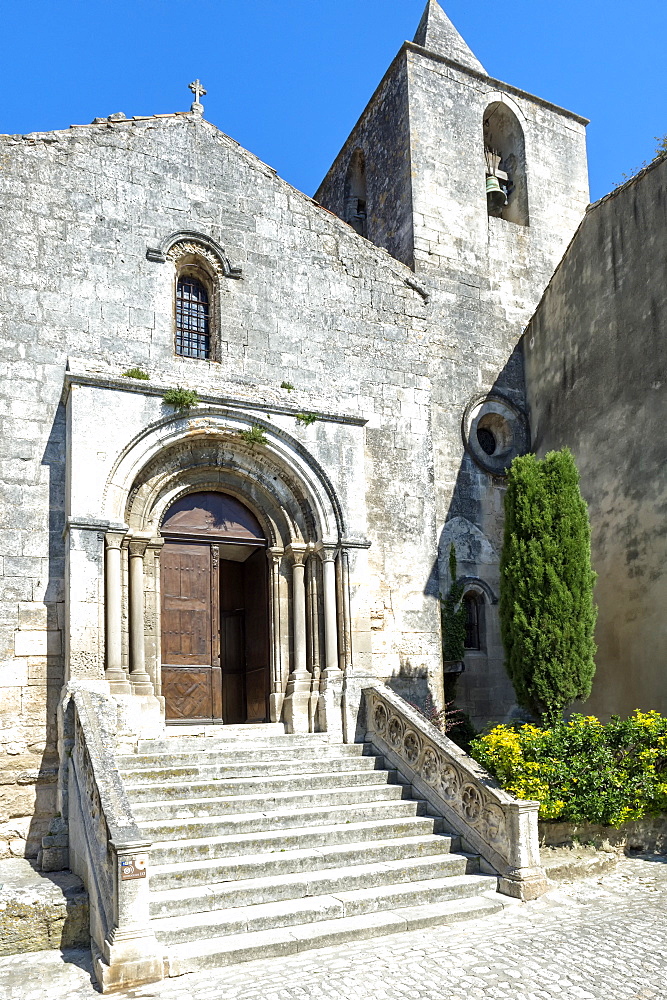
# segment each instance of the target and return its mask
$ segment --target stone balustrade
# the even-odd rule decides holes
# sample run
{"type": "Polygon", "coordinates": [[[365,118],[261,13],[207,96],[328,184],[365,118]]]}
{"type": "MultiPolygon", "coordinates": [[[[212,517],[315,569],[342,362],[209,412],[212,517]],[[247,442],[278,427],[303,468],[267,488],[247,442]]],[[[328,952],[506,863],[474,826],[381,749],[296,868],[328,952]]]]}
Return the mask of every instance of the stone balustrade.
{"type": "Polygon", "coordinates": [[[546,877],[540,861],[538,834],[538,802],[519,800],[503,790],[479,764],[433,726],[414,708],[382,683],[364,689],[367,739],[413,788],[414,794],[428,802],[430,811],[443,817],[450,828],[462,837],[467,848],[480,856],[499,875],[498,888],[501,893],[525,900],[535,898],[547,889],[546,877]]]}
{"type": "Polygon", "coordinates": [[[161,979],[163,975],[163,958],[150,924],[149,909],[149,859],[151,846],[137,826],[117,768],[114,748],[119,708],[112,696],[82,685],[70,685],[63,701],[63,732],[69,761],[66,792],[62,802],[68,814],[70,867],[81,877],[89,893],[91,946],[96,976],[103,992],[161,979]]]}

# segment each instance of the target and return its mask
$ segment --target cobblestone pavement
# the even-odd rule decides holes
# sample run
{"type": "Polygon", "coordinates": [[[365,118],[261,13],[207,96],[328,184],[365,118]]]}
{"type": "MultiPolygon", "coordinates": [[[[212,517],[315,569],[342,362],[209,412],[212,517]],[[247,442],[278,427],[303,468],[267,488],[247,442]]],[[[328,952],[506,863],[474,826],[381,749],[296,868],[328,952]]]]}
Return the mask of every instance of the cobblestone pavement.
{"type": "MultiPolygon", "coordinates": [[[[622,859],[615,869],[602,876],[559,886],[533,903],[511,905],[502,912],[482,920],[346,945],[280,959],[260,960],[218,971],[193,974],[114,995],[135,1000],[328,1000],[510,1000],[665,1000],[667,996],[667,857],[622,859]]],[[[69,953],[65,962],[58,951],[0,958],[0,1000],[85,1000],[99,996],[92,981],[87,953],[69,953]]]]}

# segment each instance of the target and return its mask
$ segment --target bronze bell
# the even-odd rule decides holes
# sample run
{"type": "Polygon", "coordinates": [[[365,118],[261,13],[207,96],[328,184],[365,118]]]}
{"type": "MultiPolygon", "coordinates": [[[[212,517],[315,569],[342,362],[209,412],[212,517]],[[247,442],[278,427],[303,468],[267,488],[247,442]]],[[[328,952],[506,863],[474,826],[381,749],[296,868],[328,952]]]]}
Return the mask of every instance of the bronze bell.
{"type": "Polygon", "coordinates": [[[490,211],[498,214],[507,203],[507,199],[505,194],[501,189],[498,178],[493,175],[488,175],[486,179],[486,186],[487,204],[490,211]]]}

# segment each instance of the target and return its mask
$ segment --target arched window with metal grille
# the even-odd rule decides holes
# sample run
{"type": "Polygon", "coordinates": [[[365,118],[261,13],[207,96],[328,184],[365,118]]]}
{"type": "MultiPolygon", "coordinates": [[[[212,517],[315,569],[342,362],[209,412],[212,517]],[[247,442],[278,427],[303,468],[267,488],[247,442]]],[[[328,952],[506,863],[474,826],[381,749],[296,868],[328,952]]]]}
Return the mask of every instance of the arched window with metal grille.
{"type": "Polygon", "coordinates": [[[208,292],[204,284],[192,275],[184,275],[178,278],[176,300],[176,324],[175,345],[176,355],[209,360],[211,351],[210,320],[210,309],[208,292]]]}

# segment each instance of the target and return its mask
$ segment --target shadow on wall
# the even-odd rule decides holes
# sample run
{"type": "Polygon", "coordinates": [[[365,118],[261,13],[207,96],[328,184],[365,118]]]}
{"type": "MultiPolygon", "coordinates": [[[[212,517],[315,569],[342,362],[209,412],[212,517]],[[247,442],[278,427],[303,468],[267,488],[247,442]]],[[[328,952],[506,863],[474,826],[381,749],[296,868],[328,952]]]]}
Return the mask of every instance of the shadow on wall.
{"type": "Polygon", "coordinates": [[[530,449],[530,436],[525,406],[523,354],[518,344],[489,391],[472,397],[460,415],[463,453],[438,546],[438,553],[424,591],[429,596],[438,597],[447,593],[452,582],[449,578],[449,551],[452,543],[456,551],[458,580],[464,584],[464,594],[475,595],[469,603],[471,613],[476,610],[476,619],[467,621],[465,668],[456,685],[456,705],[470,715],[473,725],[479,728],[490,722],[507,721],[519,713],[513,688],[505,668],[498,613],[500,575],[499,566],[503,537],[506,470],[514,457],[530,449]]]}
{"type": "MultiPolygon", "coordinates": [[[[34,615],[42,614],[41,628],[46,630],[45,653],[34,657],[23,709],[23,723],[29,749],[33,754],[41,752],[40,766],[28,774],[24,783],[33,783],[35,788],[35,805],[27,834],[26,857],[38,857],[42,836],[48,832],[57,809],[56,795],[59,764],[57,742],[57,707],[64,679],[64,589],[65,465],[66,425],[64,405],[59,404],[41,462],[48,470],[49,498],[48,533],[48,567],[46,575],[33,588],[34,615]]],[[[17,780],[20,785],[23,779],[20,775],[17,780]]]]}

